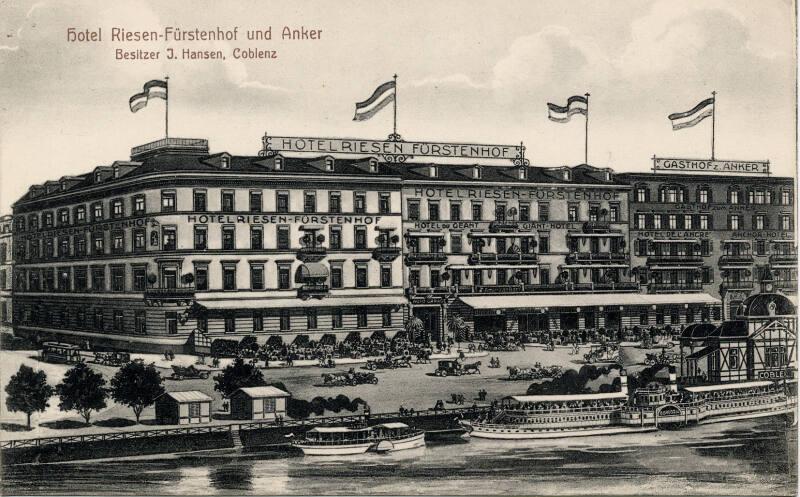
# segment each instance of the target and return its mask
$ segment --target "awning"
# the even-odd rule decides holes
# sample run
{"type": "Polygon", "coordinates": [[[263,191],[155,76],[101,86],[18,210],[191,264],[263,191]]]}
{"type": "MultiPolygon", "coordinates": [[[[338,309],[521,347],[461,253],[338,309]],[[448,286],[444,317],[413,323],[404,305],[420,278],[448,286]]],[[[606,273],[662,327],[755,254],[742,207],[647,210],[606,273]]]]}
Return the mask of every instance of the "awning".
{"type": "Polygon", "coordinates": [[[698,304],[721,304],[720,300],[706,293],[674,294],[605,293],[601,294],[584,293],[571,294],[563,294],[519,295],[487,295],[458,297],[462,302],[474,309],[501,309],[571,307],[613,306],[640,306],[663,305],[698,304]]]}
{"type": "Polygon", "coordinates": [[[570,395],[537,395],[511,396],[511,399],[520,402],[531,402],[535,403],[540,402],[557,402],[580,401],[610,400],[617,399],[628,399],[628,394],[621,392],[614,392],[612,393],[576,394],[570,395]]]}
{"type": "Polygon", "coordinates": [[[472,270],[470,269],[479,270],[504,269],[538,269],[540,265],[532,264],[528,265],[512,264],[494,264],[472,265],[464,265],[455,264],[451,265],[446,265],[444,269],[455,270],[472,270]]]}
{"type": "Polygon", "coordinates": [[[274,335],[270,336],[269,336],[266,342],[267,345],[273,347],[279,347],[283,346],[283,341],[282,337],[274,335]]]}
{"type": "Polygon", "coordinates": [[[325,334],[320,338],[319,343],[322,345],[335,345],[337,340],[336,341],[336,336],[333,334],[325,334]]]}
{"type": "Polygon", "coordinates": [[[694,244],[700,241],[697,239],[640,239],[640,241],[654,243],[687,243],[694,244]]]}
{"type": "Polygon", "coordinates": [[[443,237],[445,236],[443,232],[432,232],[410,231],[406,231],[406,235],[410,237],[443,237]]]}
{"type": "Polygon", "coordinates": [[[317,262],[309,262],[301,265],[298,269],[298,275],[301,280],[318,279],[327,279],[328,275],[328,268],[324,264],[317,262]]]}
{"type": "Polygon", "coordinates": [[[408,335],[407,331],[403,330],[400,330],[394,335],[392,339],[393,341],[400,340],[406,340],[408,339],[408,335]]]}
{"type": "Polygon", "coordinates": [[[559,268],[565,268],[567,269],[572,268],[576,269],[585,268],[628,268],[629,266],[625,264],[621,264],[607,263],[602,261],[598,261],[591,264],[569,264],[559,265],[559,268]]]}
{"type": "Polygon", "coordinates": [[[605,233],[595,233],[573,232],[571,231],[567,233],[567,236],[574,237],[625,237],[624,233],[615,232],[605,233]]]}
{"type": "Polygon", "coordinates": [[[749,245],[750,244],[750,240],[740,239],[730,239],[728,240],[723,240],[722,243],[725,244],[745,244],[749,245]]]}
{"type": "Polygon", "coordinates": [[[373,340],[386,340],[386,335],[384,331],[382,330],[378,330],[374,332],[373,332],[370,338],[373,340]]]}
{"type": "Polygon", "coordinates": [[[467,235],[468,238],[536,238],[537,235],[533,233],[527,233],[515,232],[511,233],[491,232],[468,232],[467,235]]]}
{"type": "Polygon", "coordinates": [[[198,300],[197,304],[207,309],[233,310],[238,309],[264,309],[287,308],[330,307],[340,307],[398,305],[404,305],[408,303],[404,296],[391,296],[372,295],[368,296],[346,297],[303,300],[296,298],[245,298],[239,299],[230,297],[223,300],[198,300]]]}
{"type": "Polygon", "coordinates": [[[301,347],[309,343],[309,336],[304,334],[301,334],[296,336],[292,343],[292,345],[301,346],[301,347]]]}
{"type": "Polygon", "coordinates": [[[360,332],[349,332],[344,341],[347,343],[357,343],[361,342],[360,332]]]}
{"type": "Polygon", "coordinates": [[[650,270],[702,270],[702,264],[697,266],[663,266],[655,265],[647,267],[650,270]]]}

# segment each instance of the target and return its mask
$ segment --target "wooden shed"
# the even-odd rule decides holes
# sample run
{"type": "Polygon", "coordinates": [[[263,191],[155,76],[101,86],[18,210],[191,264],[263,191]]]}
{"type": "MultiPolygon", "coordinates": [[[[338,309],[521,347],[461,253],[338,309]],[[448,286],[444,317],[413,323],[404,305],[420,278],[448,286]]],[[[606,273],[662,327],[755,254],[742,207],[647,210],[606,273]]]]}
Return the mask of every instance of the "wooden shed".
{"type": "Polygon", "coordinates": [[[231,413],[231,419],[250,420],[274,420],[277,416],[286,417],[286,399],[292,395],[273,386],[262,386],[260,387],[253,387],[241,388],[237,390],[230,396],[231,413]]]}
{"type": "Polygon", "coordinates": [[[204,393],[199,391],[177,391],[175,392],[166,392],[155,399],[155,407],[156,419],[159,424],[194,424],[207,423],[211,421],[211,406],[212,398],[204,393]]]}

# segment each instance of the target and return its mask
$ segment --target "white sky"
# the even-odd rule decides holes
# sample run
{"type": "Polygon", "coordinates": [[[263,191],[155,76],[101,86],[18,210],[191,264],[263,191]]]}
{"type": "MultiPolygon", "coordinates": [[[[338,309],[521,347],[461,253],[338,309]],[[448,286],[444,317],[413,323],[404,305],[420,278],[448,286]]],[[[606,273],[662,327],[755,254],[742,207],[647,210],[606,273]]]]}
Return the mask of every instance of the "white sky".
{"type": "MultiPolygon", "coordinates": [[[[590,163],[626,171],[648,169],[652,155],[703,158],[710,157],[710,119],[693,128],[672,132],[666,114],[687,110],[717,90],[717,159],[770,159],[775,174],[795,175],[795,108],[794,5],[790,0],[736,1],[514,1],[503,2],[451,1],[273,2],[174,1],[64,2],[44,0],[0,3],[0,212],[6,212],[31,184],[91,170],[94,166],[128,158],[130,147],[159,138],[163,132],[163,101],[155,101],[134,115],[128,110],[128,99],[147,80],[170,75],[170,131],[173,136],[209,138],[212,152],[257,153],[261,134],[383,138],[392,130],[390,107],[367,122],[352,122],[354,104],[395,73],[399,74],[399,131],[405,139],[515,144],[522,140],[534,165],[576,164],[583,161],[583,119],[579,116],[567,125],[548,122],[545,102],[564,103],[569,95],[590,92],[590,163]],[[322,28],[322,41],[261,42],[261,48],[278,50],[278,60],[248,61],[114,61],[114,49],[123,45],[109,41],[112,26],[159,30],[164,26],[212,28],[240,28],[240,42],[218,44],[224,49],[259,45],[245,39],[243,29],[272,26],[274,39],[284,25],[322,28]],[[66,44],[66,28],[104,28],[103,44],[66,44]]],[[[128,45],[124,48],[164,49],[159,43],[128,45]]],[[[213,48],[212,42],[190,47],[213,48]]]]}

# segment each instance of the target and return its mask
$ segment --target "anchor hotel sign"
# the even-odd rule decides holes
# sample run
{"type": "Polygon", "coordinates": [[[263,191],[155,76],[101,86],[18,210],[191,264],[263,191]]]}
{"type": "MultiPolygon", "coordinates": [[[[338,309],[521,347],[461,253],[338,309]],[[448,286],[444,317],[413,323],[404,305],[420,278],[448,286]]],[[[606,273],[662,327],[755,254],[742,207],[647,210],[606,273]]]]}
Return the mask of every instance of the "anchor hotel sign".
{"type": "Polygon", "coordinates": [[[693,159],[667,158],[654,158],[653,171],[668,172],[677,172],[684,173],[689,172],[725,174],[733,173],[742,174],[748,174],[769,175],[769,161],[736,161],[693,159]]]}
{"type": "Polygon", "coordinates": [[[340,138],[278,137],[264,135],[262,155],[273,155],[279,152],[334,154],[381,155],[388,161],[399,158],[399,163],[410,157],[431,157],[511,160],[518,164],[524,160],[524,147],[520,145],[499,145],[435,142],[392,141],[340,138]]]}

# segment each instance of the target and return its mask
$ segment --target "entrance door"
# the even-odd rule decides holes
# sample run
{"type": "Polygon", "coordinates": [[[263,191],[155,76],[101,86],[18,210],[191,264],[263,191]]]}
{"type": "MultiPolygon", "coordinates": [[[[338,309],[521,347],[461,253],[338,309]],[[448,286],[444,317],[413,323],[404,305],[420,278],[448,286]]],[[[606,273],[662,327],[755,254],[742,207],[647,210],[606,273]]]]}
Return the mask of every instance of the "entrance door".
{"type": "Polygon", "coordinates": [[[616,330],[620,329],[621,323],[621,313],[618,311],[610,311],[606,313],[605,324],[605,328],[608,330],[616,330]]]}
{"type": "Polygon", "coordinates": [[[578,330],[578,312],[562,312],[560,315],[560,329],[569,331],[570,330],[578,330]]]}
{"type": "Polygon", "coordinates": [[[506,329],[506,322],[505,315],[501,314],[502,315],[492,315],[474,316],[474,324],[476,333],[491,333],[495,334],[504,332],[506,329]]]}
{"type": "Polygon", "coordinates": [[[418,339],[429,339],[433,341],[441,341],[440,330],[440,321],[441,323],[440,310],[438,307],[415,307],[413,311],[414,316],[422,320],[425,331],[425,337],[415,337],[418,339]]]}
{"type": "Polygon", "coordinates": [[[161,288],[166,288],[175,289],[177,286],[177,269],[173,268],[163,268],[161,278],[161,288]]]}

